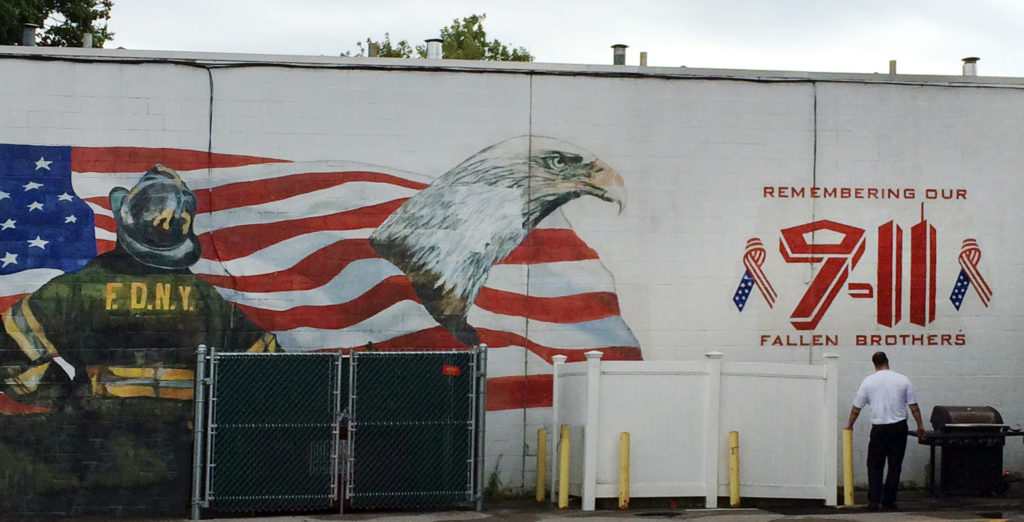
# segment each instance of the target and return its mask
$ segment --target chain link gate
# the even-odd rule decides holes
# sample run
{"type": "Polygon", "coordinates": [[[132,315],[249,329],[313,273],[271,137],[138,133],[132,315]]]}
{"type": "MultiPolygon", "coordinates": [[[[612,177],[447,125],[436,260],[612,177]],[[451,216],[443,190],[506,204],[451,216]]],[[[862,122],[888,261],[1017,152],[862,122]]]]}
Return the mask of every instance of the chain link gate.
{"type": "Polygon", "coordinates": [[[342,382],[347,369],[339,353],[221,353],[211,350],[205,368],[200,354],[197,363],[197,426],[205,424],[205,434],[197,427],[197,468],[194,472],[193,518],[198,519],[200,505],[224,512],[328,509],[335,505],[338,489],[342,382]],[[200,446],[204,449],[204,460],[198,455],[200,446]],[[202,477],[197,469],[205,469],[202,477]]]}
{"type": "Polygon", "coordinates": [[[438,352],[355,352],[351,357],[335,353],[218,353],[201,346],[197,355],[192,519],[199,520],[202,508],[231,512],[323,510],[343,506],[346,499],[356,508],[446,507],[475,500],[477,510],[482,510],[484,407],[486,403],[486,345],[470,350],[438,352]]]}
{"type": "Polygon", "coordinates": [[[483,399],[479,394],[485,358],[473,350],[441,352],[359,352],[351,357],[348,437],[347,496],[353,508],[390,508],[443,507],[476,500],[480,509],[479,484],[476,480],[478,451],[482,454],[481,424],[476,422],[483,399]]]}

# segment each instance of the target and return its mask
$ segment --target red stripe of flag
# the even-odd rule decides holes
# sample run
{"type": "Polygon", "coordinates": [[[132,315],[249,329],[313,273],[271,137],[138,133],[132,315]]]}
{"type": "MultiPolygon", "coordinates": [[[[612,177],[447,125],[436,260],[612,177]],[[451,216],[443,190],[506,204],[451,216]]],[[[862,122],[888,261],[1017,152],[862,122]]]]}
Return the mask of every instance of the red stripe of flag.
{"type": "Polygon", "coordinates": [[[51,411],[50,409],[43,407],[32,405],[19,403],[9,398],[4,394],[0,393],[0,415],[9,414],[23,414],[46,413],[51,411]]]}
{"type": "MultiPolygon", "coordinates": [[[[466,350],[470,349],[462,344],[452,336],[448,330],[441,326],[425,329],[380,341],[373,341],[374,348],[380,351],[394,352],[411,351],[439,351],[466,350]]],[[[364,350],[366,346],[346,347],[335,346],[319,348],[312,351],[319,352],[336,352],[340,350],[343,354],[349,354],[352,349],[364,350]]]]}
{"type": "Polygon", "coordinates": [[[73,147],[71,154],[71,168],[73,172],[99,172],[106,173],[137,172],[141,174],[158,163],[179,170],[192,170],[208,168],[225,168],[270,163],[288,163],[284,160],[240,155],[209,153],[203,151],[167,148],[104,147],[73,147]]]}
{"type": "Polygon", "coordinates": [[[552,323],[576,323],[596,320],[619,315],[620,313],[616,295],[610,292],[601,292],[581,293],[556,297],[542,297],[530,296],[483,287],[474,303],[481,308],[499,314],[529,317],[534,320],[552,323]]]}
{"type": "Polygon", "coordinates": [[[199,212],[211,212],[284,200],[296,196],[352,182],[369,182],[394,185],[417,190],[425,188],[427,184],[413,181],[395,176],[380,173],[356,171],[328,172],[306,173],[228,184],[197,192],[197,197],[200,201],[199,212]]]}
{"type": "MultiPolygon", "coordinates": [[[[341,171],[294,174],[279,177],[232,183],[212,188],[193,191],[197,199],[197,213],[206,213],[274,202],[353,182],[367,182],[392,185],[417,190],[425,188],[427,184],[381,173],[357,171],[341,171]]],[[[108,196],[94,196],[83,200],[108,210],[111,210],[108,196]]]]}
{"type": "Polygon", "coordinates": [[[263,309],[239,303],[234,303],[253,323],[268,331],[280,331],[303,327],[326,329],[341,329],[350,327],[372,317],[398,302],[408,300],[419,302],[409,280],[403,276],[392,276],[379,283],[355,299],[344,303],[319,306],[300,306],[280,311],[263,309]]]}
{"type": "Polygon", "coordinates": [[[498,264],[527,264],[598,259],[598,253],[585,244],[571,229],[534,229],[523,242],[504,259],[498,264]]]}
{"type": "Polygon", "coordinates": [[[113,233],[116,231],[116,223],[113,217],[105,215],[99,214],[95,214],[94,219],[95,227],[103,229],[113,233]]]}
{"type": "Polygon", "coordinates": [[[109,211],[111,208],[108,196],[94,196],[96,197],[84,198],[83,201],[90,203],[105,209],[109,211]]]}
{"type": "Polygon", "coordinates": [[[16,294],[18,295],[0,296],[0,313],[7,311],[11,306],[19,300],[29,294],[16,294]]]}
{"type": "Polygon", "coordinates": [[[462,345],[447,329],[439,325],[434,327],[403,335],[379,342],[373,344],[383,351],[418,350],[448,350],[462,345]]]}
{"type": "Polygon", "coordinates": [[[550,363],[552,355],[567,355],[567,362],[579,362],[585,360],[585,351],[596,350],[603,352],[605,360],[642,360],[640,349],[633,346],[611,347],[597,347],[581,349],[575,349],[555,348],[547,347],[526,339],[520,335],[509,332],[498,331],[482,328],[476,328],[482,342],[487,344],[489,348],[499,348],[509,346],[522,346],[539,356],[550,363]]]}
{"type": "MultiPolygon", "coordinates": [[[[198,274],[201,278],[218,287],[246,292],[267,292],[305,290],[317,288],[329,282],[351,263],[359,260],[378,257],[366,239],[339,240],[311,254],[292,267],[282,271],[256,275],[242,276],[198,274]]],[[[204,249],[204,253],[211,251],[204,249]]]]}
{"type": "Polygon", "coordinates": [[[116,242],[112,240],[96,239],[97,249],[97,255],[105,253],[113,250],[116,246],[116,242]]]}
{"type": "Polygon", "coordinates": [[[377,227],[406,200],[405,198],[329,215],[279,221],[271,223],[242,225],[220,229],[199,235],[199,239],[203,249],[204,257],[221,261],[228,261],[246,256],[292,237],[304,234],[327,230],[354,230],[377,227]]]}
{"type": "Polygon", "coordinates": [[[486,410],[492,411],[527,408],[548,407],[552,405],[553,391],[553,375],[529,375],[492,378],[487,379],[487,401],[486,410]]]}

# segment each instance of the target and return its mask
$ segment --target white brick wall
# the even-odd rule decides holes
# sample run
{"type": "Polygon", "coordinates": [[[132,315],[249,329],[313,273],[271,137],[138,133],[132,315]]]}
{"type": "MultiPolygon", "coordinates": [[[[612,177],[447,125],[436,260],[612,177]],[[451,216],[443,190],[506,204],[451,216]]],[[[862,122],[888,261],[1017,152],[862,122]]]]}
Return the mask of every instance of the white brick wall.
{"type": "Polygon", "coordinates": [[[40,62],[12,59],[0,60],[0,114],[0,142],[48,145],[104,146],[117,145],[205,149],[207,141],[209,91],[206,71],[188,67],[152,64],[141,66],[90,63],[40,62]]]}
{"type": "MultiPolygon", "coordinates": [[[[261,68],[214,69],[213,151],[299,160],[336,159],[369,163],[436,176],[482,148],[512,136],[531,134],[557,137],[593,151],[625,177],[630,196],[624,215],[594,198],[575,201],[564,207],[578,234],[596,250],[615,277],[622,311],[649,359],[693,359],[710,350],[724,351],[728,361],[820,361],[823,352],[840,353],[840,418],[845,420],[849,402],[877,347],[852,345],[856,334],[964,334],[966,346],[884,346],[896,368],[915,382],[925,418],[937,404],[985,404],[997,407],[1009,423],[1023,422],[1024,356],[1019,318],[1024,314],[1024,266],[1020,170],[1024,162],[1024,98],[1016,84],[996,88],[819,81],[768,83],[724,79],[612,78],[446,71],[261,68]],[[850,276],[850,283],[873,283],[876,265],[875,227],[893,218],[903,227],[908,249],[910,227],[920,219],[923,200],[925,217],[937,228],[937,320],[925,329],[904,321],[892,330],[874,324],[874,299],[852,299],[842,290],[814,334],[839,336],[837,347],[761,347],[760,335],[799,335],[787,319],[814,275],[811,265],[785,264],[778,250],[779,230],[823,218],[866,229],[866,252],[850,276]],[[948,302],[962,239],[977,238],[983,251],[979,267],[993,288],[993,302],[985,309],[971,290],[959,313],[948,302]],[[771,310],[755,291],[741,314],[730,300],[743,272],[741,258],[748,237],[762,238],[768,255],[763,268],[780,296],[771,310]],[[764,186],[807,187],[911,187],[919,192],[915,200],[783,199],[762,197],[764,186]],[[925,200],[927,188],[967,190],[967,200],[925,200]]],[[[207,145],[209,78],[203,69],[165,64],[122,65],[0,59],[0,142],[88,146],[121,145],[205,149],[207,145]]],[[[506,487],[533,487],[536,428],[547,420],[547,409],[492,412],[488,419],[488,474],[500,463],[499,478],[506,487]]],[[[910,444],[904,478],[922,483],[927,449],[910,444]]],[[[866,481],[863,463],[869,424],[862,418],[855,431],[857,482],[866,481]]],[[[1005,449],[1007,470],[1024,466],[1024,448],[1012,441],[1005,449]]],[[[639,407],[657,398],[637,397],[639,407]]]]}

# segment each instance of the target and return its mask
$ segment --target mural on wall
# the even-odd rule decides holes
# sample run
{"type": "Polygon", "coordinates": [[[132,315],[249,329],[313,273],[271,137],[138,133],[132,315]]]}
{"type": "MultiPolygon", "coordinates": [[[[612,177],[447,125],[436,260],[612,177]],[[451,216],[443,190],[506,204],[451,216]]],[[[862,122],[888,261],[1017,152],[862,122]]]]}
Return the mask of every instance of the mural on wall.
{"type": "MultiPolygon", "coordinates": [[[[277,340],[248,321],[242,313],[222,298],[213,287],[190,272],[188,268],[198,260],[202,249],[192,227],[196,209],[196,198],[173,169],[159,165],[147,171],[131,189],[116,186],[108,196],[116,227],[116,247],[90,260],[83,268],[56,277],[3,312],[5,336],[0,336],[0,361],[5,369],[17,368],[18,373],[4,376],[4,392],[16,399],[27,397],[34,405],[61,409],[67,401],[84,395],[192,399],[192,373],[186,369],[194,362],[194,346],[207,342],[227,351],[274,351],[277,340]]],[[[26,248],[46,250],[50,243],[37,232],[26,248]]],[[[11,265],[17,264],[18,254],[5,251],[11,265]]],[[[11,230],[18,230],[17,220],[11,219],[11,230]]],[[[44,209],[48,202],[38,202],[44,209]]],[[[76,218],[74,210],[67,216],[76,218]]]]}
{"type": "Polygon", "coordinates": [[[543,219],[571,200],[587,195],[618,204],[621,211],[625,203],[624,181],[611,167],[591,154],[566,143],[547,138],[525,136],[506,141],[483,150],[464,161],[405,202],[370,237],[370,242],[376,252],[401,269],[411,282],[418,298],[432,316],[462,343],[471,346],[479,343],[480,336],[465,318],[487,279],[492,266],[509,255],[543,219]]]}
{"type": "MultiPolygon", "coordinates": [[[[972,287],[981,307],[988,308],[993,292],[982,272],[980,243],[973,237],[963,238],[960,250],[952,255],[938,250],[939,229],[925,216],[925,204],[930,201],[964,202],[967,198],[967,189],[862,188],[858,187],[764,187],[764,199],[814,199],[911,201],[920,205],[920,220],[907,226],[894,218],[879,224],[872,230],[828,219],[821,219],[781,229],[779,233],[778,251],[785,264],[821,264],[787,319],[796,332],[816,331],[830,309],[844,292],[849,298],[874,301],[875,324],[865,324],[865,330],[872,333],[855,334],[846,340],[834,333],[796,334],[761,334],[761,346],[838,346],[842,343],[858,346],[963,346],[967,344],[967,334],[961,330],[955,332],[927,330],[905,333],[891,330],[904,325],[927,328],[935,322],[944,281],[939,281],[938,268],[961,267],[955,281],[949,281],[949,306],[959,313],[972,287]],[[870,245],[874,247],[876,260],[874,275],[856,271],[870,245]]],[[[774,308],[779,296],[763,268],[768,257],[764,244],[759,237],[748,239],[743,258],[744,273],[732,300],[739,311],[743,312],[755,287],[769,309],[774,308]]]]}
{"type": "Polygon", "coordinates": [[[187,268],[199,259],[201,247],[192,227],[198,201],[174,170],[158,165],[145,172],[131,188],[114,187],[107,198],[116,234],[113,248],[78,266],[97,247],[92,234],[77,223],[95,221],[90,210],[65,187],[70,178],[54,172],[54,159],[24,157],[30,148],[5,147],[3,151],[5,216],[4,269],[16,278],[64,271],[3,311],[4,335],[0,335],[1,410],[8,414],[0,424],[0,451],[5,457],[5,490],[33,491],[31,484],[50,481],[42,497],[8,495],[3,507],[15,511],[38,511],[32,502],[45,502],[57,512],[83,512],[123,502],[117,491],[169,485],[166,493],[150,497],[156,511],[173,510],[187,503],[190,465],[194,356],[196,343],[212,342],[226,350],[273,351],[277,345],[273,335],[260,329],[187,268]]]}
{"type": "Polygon", "coordinates": [[[176,492],[165,506],[139,506],[140,511],[176,511],[187,504],[194,349],[202,343],[233,351],[357,349],[372,341],[380,349],[444,349],[486,341],[492,349],[488,410],[550,406],[550,359],[558,353],[579,361],[589,349],[604,349],[607,359],[640,359],[640,346],[619,313],[613,280],[596,255],[571,229],[558,207],[582,195],[624,205],[623,180],[611,167],[580,148],[549,138],[522,136],[485,148],[437,179],[401,172],[386,173],[339,161],[296,162],[174,149],[0,146],[0,302],[5,330],[0,336],[0,452],[19,468],[5,488],[46,481],[78,512],[123,502],[126,489],[161,487],[176,492]],[[67,454],[93,454],[97,461],[73,462],[67,454]],[[524,370],[523,358],[542,362],[524,370]],[[82,497],[81,488],[100,491],[82,497]]]}

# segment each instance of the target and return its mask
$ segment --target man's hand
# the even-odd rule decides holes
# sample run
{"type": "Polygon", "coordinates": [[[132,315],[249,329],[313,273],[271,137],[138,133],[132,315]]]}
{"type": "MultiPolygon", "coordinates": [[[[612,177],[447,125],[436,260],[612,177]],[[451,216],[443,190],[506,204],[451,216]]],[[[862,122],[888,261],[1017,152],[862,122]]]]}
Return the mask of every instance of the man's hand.
{"type": "Polygon", "coordinates": [[[917,427],[916,433],[919,441],[923,441],[926,435],[926,430],[924,429],[919,407],[916,403],[908,405],[912,415],[916,423],[917,427]]]}
{"type": "Polygon", "coordinates": [[[846,428],[852,430],[854,424],[860,413],[861,409],[854,406],[851,410],[846,428]]]}

